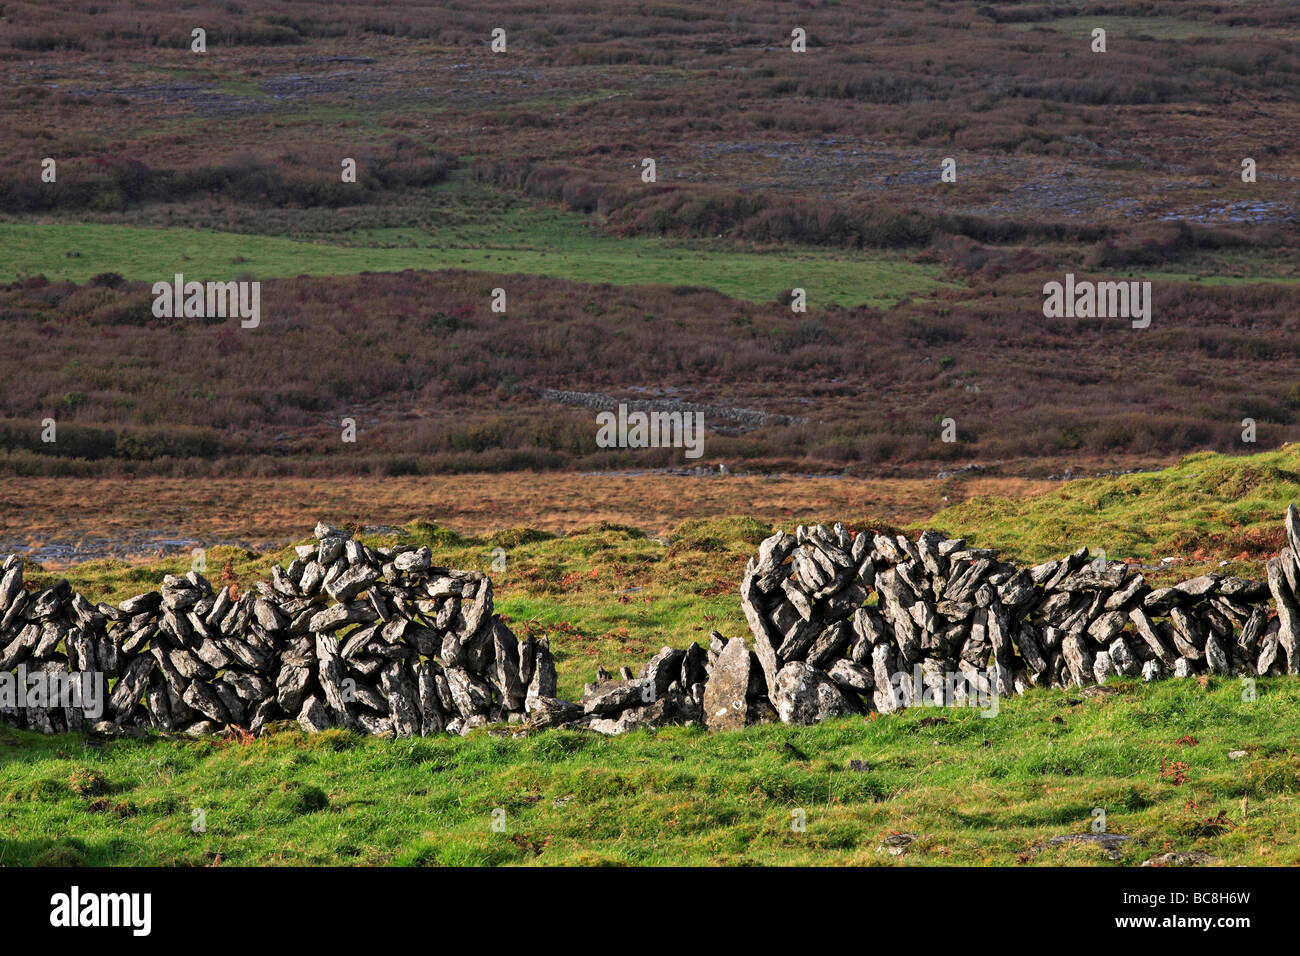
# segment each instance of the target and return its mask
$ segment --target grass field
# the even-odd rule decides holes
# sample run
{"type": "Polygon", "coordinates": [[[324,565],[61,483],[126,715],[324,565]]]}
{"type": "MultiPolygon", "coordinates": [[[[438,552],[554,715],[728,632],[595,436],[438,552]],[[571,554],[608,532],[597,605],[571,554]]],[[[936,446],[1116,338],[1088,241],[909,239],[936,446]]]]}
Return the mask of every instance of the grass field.
{"type": "Polygon", "coordinates": [[[100,223],[89,224],[0,222],[0,242],[7,250],[0,267],[0,282],[40,273],[52,280],[84,281],[103,272],[117,272],[129,280],[166,281],[178,270],[202,281],[226,280],[245,275],[261,279],[302,275],[350,275],[370,271],[462,269],[499,275],[526,274],[597,284],[707,287],[743,301],[770,302],[795,287],[806,288],[810,309],[827,305],[884,307],[952,285],[940,280],[940,266],[913,263],[896,253],[785,249],[767,253],[739,251],[724,245],[650,238],[617,238],[604,235],[582,215],[539,206],[519,205],[488,220],[466,220],[461,209],[447,224],[430,223],[429,228],[384,227],[314,233],[298,237],[100,223]]]}
{"type": "MultiPolygon", "coordinates": [[[[467,739],[371,740],[336,731],[309,738],[291,727],[256,740],[100,740],[0,730],[0,864],[737,864],[1136,864],[1165,852],[1201,852],[1226,865],[1300,863],[1300,763],[1293,730],[1300,718],[1300,686],[1284,678],[1261,680],[1253,701],[1232,678],[1155,683],[1112,681],[1105,695],[1053,689],[1001,701],[996,717],[961,709],[835,720],[814,728],[764,726],[722,735],[678,727],[608,739],[564,731],[513,738],[511,729],[477,731],[467,739]],[[1105,811],[1107,831],[1128,836],[1118,860],[1086,840],[1047,844],[1054,837],[1089,832],[1095,807],[1105,811]],[[190,831],[194,809],[205,811],[207,832],[190,831]],[[882,849],[886,839],[908,845],[899,856],[882,849]],[[505,810],[505,831],[490,828],[497,808],[505,810]],[[806,830],[791,829],[795,811],[804,811],[806,830]]],[[[633,528],[603,525],[557,534],[520,528],[470,537],[424,522],[409,523],[399,536],[431,545],[438,561],[489,570],[493,547],[506,549],[507,570],[494,573],[498,609],[519,633],[546,634],[556,654],[561,696],[577,697],[598,666],[637,665],[661,646],[747,633],[734,591],[742,564],[771,525],[751,518],[714,518],[680,523],[666,542],[633,528]]],[[[1286,503],[1298,497],[1295,448],[1245,458],[1195,455],[1160,473],[1072,482],[1056,490],[1017,499],[977,498],[923,522],[1034,558],[1103,539],[1113,557],[1180,552],[1187,562],[1163,574],[1172,579],[1215,567],[1243,535],[1258,548],[1233,568],[1257,575],[1286,503]],[[1210,543],[1201,555],[1184,550],[1197,542],[1210,543]]],[[[150,566],[98,561],[70,569],[69,581],[96,599],[118,600],[186,564],[176,559],[150,566]]],[[[216,547],[208,555],[210,577],[246,586],[287,555],[216,547]]]]}
{"type": "Polygon", "coordinates": [[[243,744],[229,741],[103,742],[0,731],[0,865],[495,864],[1133,865],[1171,850],[1204,852],[1227,865],[1300,864],[1300,763],[1291,729],[1300,721],[1300,687],[1283,679],[1263,680],[1252,703],[1231,680],[1166,682],[1155,687],[1116,683],[1117,693],[1093,700],[1054,690],[1004,702],[997,717],[984,719],[977,710],[917,710],[878,719],[838,719],[813,728],[771,726],[718,734],[680,727],[613,739],[557,730],[521,740],[481,733],[467,739],[372,740],[333,731],[310,738],[293,729],[243,744]],[[1106,831],[1129,837],[1116,862],[1095,844],[1047,841],[1090,831],[1096,807],[1105,811],[1106,831]],[[881,849],[894,833],[914,837],[900,856],[881,849]],[[194,810],[203,810],[206,832],[193,833],[194,810]],[[802,811],[806,829],[794,830],[795,812],[802,811]]]}

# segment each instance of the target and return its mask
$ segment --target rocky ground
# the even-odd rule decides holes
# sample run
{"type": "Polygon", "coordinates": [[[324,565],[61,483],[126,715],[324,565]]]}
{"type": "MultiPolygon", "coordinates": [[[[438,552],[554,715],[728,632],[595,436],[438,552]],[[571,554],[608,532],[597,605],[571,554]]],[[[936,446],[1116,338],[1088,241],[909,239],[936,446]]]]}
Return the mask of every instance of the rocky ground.
{"type": "Polygon", "coordinates": [[[820,194],[827,197],[860,196],[902,201],[950,213],[1014,219],[1034,219],[1102,224],[1128,217],[1225,225],[1277,225],[1300,223],[1300,203],[1296,199],[1295,176],[1261,176],[1272,199],[1246,202],[1220,200],[1223,182],[1185,167],[1162,163],[1141,152],[1107,149],[1079,137],[1071,144],[1074,156],[1048,157],[1011,153],[1003,155],[969,154],[956,146],[946,149],[890,146],[882,142],[847,137],[778,142],[763,140],[713,142],[699,145],[694,154],[682,155],[679,168],[668,165],[672,177],[697,182],[734,183],[740,174],[758,189],[820,194]],[[957,160],[957,183],[938,188],[940,166],[946,156],[957,160]]]}

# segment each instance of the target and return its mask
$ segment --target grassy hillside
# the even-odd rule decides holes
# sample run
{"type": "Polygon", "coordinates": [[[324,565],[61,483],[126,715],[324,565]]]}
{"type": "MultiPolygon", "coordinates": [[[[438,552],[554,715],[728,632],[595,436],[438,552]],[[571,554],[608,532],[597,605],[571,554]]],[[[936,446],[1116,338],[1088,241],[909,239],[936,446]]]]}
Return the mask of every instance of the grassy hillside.
{"type": "Polygon", "coordinates": [[[1189,451],[1239,449],[1237,421],[1257,419],[1260,447],[1277,447],[1300,418],[1296,201],[1300,12],[1283,0],[1262,0],[1242,10],[1165,2],[1077,15],[1045,5],[905,0],[868,10],[851,4],[645,5],[611,0],[595,18],[585,1],[549,4],[543,17],[514,3],[458,4],[449,18],[400,0],[376,17],[354,5],[319,0],[307,15],[263,2],[186,7],[141,0],[132,15],[57,0],[6,4],[0,75],[11,94],[0,106],[0,285],[0,323],[0,474],[421,474],[674,467],[681,455],[628,456],[595,447],[590,417],[535,391],[550,389],[716,405],[707,457],[738,472],[929,476],[973,463],[1024,478],[1115,455],[1126,468],[1189,451]],[[263,278],[263,325],[153,319],[146,285],[180,271],[192,279],[263,278]],[[1066,274],[1152,280],[1153,323],[1143,332],[1117,320],[1043,320],[1042,287],[1066,274]],[[737,432],[724,415],[737,408],[779,416],[737,432]],[[195,20],[210,20],[211,55],[188,49],[195,20]],[[1088,33],[1098,20],[1111,32],[1108,53],[1091,53],[1088,33]],[[41,442],[33,424],[56,417],[60,442],[41,442]],[[790,51],[792,16],[808,34],[806,54],[790,51]],[[363,426],[356,445],[338,441],[343,416],[363,426]],[[508,317],[488,309],[494,287],[508,289],[508,317]],[[804,288],[809,312],[793,313],[782,297],[804,288]],[[506,54],[487,47],[497,27],[512,37],[506,54]],[[958,422],[958,443],[939,440],[944,418],[958,422]],[[1241,180],[1243,158],[1258,162],[1256,181],[1241,180]],[[342,160],[356,160],[357,181],[343,183],[342,160]],[[645,158],[657,161],[654,183],[640,178],[645,158]]]}
{"type": "Polygon", "coordinates": [[[955,535],[964,535],[980,546],[1001,548],[1027,562],[1040,562],[1080,544],[1105,550],[1110,560],[1133,558],[1151,562],[1166,558],[1236,560],[1248,565],[1277,552],[1284,543],[1281,517],[1288,503],[1300,501],[1300,445],[1290,443],[1276,450],[1245,456],[1200,453],[1184,457],[1175,466],[1162,470],[1110,478],[1063,483],[1059,490],[1030,498],[975,498],[944,510],[934,517],[932,524],[955,535]]]}

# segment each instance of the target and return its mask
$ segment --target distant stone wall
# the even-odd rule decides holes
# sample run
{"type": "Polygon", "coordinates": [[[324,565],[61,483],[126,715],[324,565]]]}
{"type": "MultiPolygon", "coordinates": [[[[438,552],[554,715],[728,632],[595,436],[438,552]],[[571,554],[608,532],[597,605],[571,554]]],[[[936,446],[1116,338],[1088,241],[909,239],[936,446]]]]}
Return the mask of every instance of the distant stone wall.
{"type": "Polygon", "coordinates": [[[754,643],[713,633],[710,647],[665,648],[636,672],[624,667],[617,679],[602,670],[577,703],[556,699],[556,667],[546,639],[520,641],[493,611],[492,584],[484,574],[432,566],[428,548],[371,549],[324,523],[287,567],[274,566],[271,581],[237,597],[192,572],[114,606],[93,604],[62,581],[39,592],[24,589],[22,560],[10,556],[0,574],[0,720],[48,733],[85,729],[105,733],[148,730],[202,735],[242,728],[257,734],[274,721],[292,719],[309,732],[336,726],[387,737],[466,732],[488,724],[584,728],[611,735],[638,727],[692,722],[727,730],[770,719],[806,724],[832,717],[929,703],[971,707],[1037,686],[1082,686],[1118,675],[1144,678],[1300,673],[1300,514],[1293,504],[1285,517],[1289,545],[1267,565],[1267,583],[1212,573],[1157,590],[1124,564],[1090,563],[1087,549],[1028,569],[1000,560],[997,553],[927,532],[916,539],[851,533],[841,525],[804,527],[768,537],[747,568],[739,591],[754,643]],[[107,689],[101,713],[36,696],[16,700],[13,689],[70,674],[101,675],[107,689]]]}

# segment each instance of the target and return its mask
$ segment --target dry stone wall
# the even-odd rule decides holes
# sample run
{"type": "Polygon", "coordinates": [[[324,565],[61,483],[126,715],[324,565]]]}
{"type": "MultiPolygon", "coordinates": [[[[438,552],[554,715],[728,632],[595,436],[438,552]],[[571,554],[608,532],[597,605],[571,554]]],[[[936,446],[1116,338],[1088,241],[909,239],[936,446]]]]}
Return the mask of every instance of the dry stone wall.
{"type": "Polygon", "coordinates": [[[411,736],[524,719],[527,699],[555,695],[555,666],[546,640],[520,642],[494,612],[491,581],[481,573],[433,566],[429,549],[371,549],[324,523],[315,528],[316,544],[298,547],[298,556],[287,568],[273,567],[272,581],[232,599],[230,588],[215,590],[200,573],[165,577],[160,589],[133,597],[119,605],[93,604],[62,582],[33,594],[23,588],[23,563],[11,556],[0,579],[0,671],[27,677],[34,673],[101,673],[112,686],[100,714],[83,707],[0,706],[0,716],[12,723],[49,733],[85,727],[106,733],[139,727],[206,735],[234,725],[257,733],[271,721],[292,718],[310,732],[337,725],[372,734],[411,736]]]}
{"type": "Polygon", "coordinates": [[[764,540],[741,585],[742,603],[754,640],[754,661],[770,691],[768,699],[782,720],[804,724],[838,714],[871,711],[889,712],[922,701],[949,704],[1023,692],[1027,688],[1103,683],[1112,675],[1153,679],[1201,674],[1250,675],[1300,673],[1298,583],[1300,579],[1300,515],[1293,504],[1285,517],[1289,545],[1268,564],[1268,583],[1210,573],[1170,587],[1150,588],[1141,572],[1120,564],[1089,561],[1088,548],[1034,567],[1018,567],[993,552],[927,532],[914,541],[904,537],[852,535],[843,526],[800,528],[794,536],[782,532],[764,540]],[[1270,595],[1278,612],[1270,616],[1270,595]]]}
{"type": "Polygon", "coordinates": [[[1209,573],[1170,587],[1151,588],[1138,570],[1091,560],[1087,548],[1035,567],[1019,567],[988,551],[928,531],[915,539],[816,526],[771,535],[747,567],[739,593],[753,642],[712,633],[710,645],[663,649],[636,672],[624,666],[618,677],[601,670],[577,703],[557,699],[555,662],[545,639],[519,641],[493,609],[492,581],[481,573],[433,566],[429,548],[370,548],[323,522],[287,567],[274,566],[271,581],[237,597],[193,572],[115,605],[93,604],[63,581],[37,592],[24,587],[22,561],[12,555],[0,570],[0,692],[0,720],[47,733],[84,729],[104,733],[159,731],[201,735],[241,728],[256,734],[276,721],[293,720],[310,732],[337,726],[386,737],[466,732],[490,724],[583,728],[611,735],[646,726],[698,723],[713,729],[734,729],[769,719],[804,725],[837,716],[928,704],[975,705],[1033,687],[1082,686],[1120,675],[1150,680],[1203,674],[1242,675],[1300,674],[1300,513],[1292,504],[1285,518],[1288,545],[1267,566],[1267,582],[1209,573]],[[100,707],[12,693],[40,679],[101,674],[106,691],[100,707]]]}

